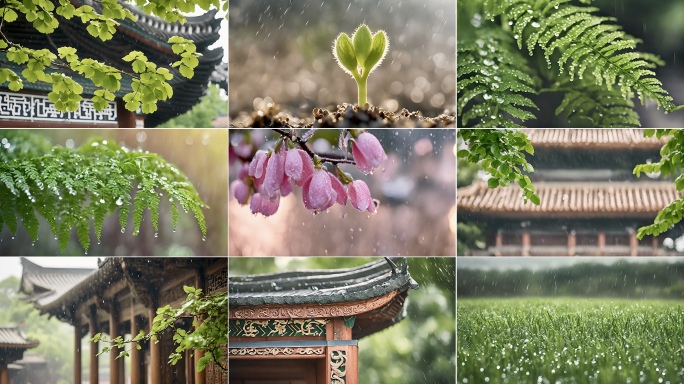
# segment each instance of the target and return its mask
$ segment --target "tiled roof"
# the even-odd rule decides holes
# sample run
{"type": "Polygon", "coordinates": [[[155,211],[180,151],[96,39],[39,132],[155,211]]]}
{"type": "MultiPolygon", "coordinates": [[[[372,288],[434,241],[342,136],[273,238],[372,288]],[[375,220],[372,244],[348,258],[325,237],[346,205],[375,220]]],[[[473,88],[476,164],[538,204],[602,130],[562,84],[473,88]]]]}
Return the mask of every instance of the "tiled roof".
{"type": "Polygon", "coordinates": [[[229,281],[229,306],[232,308],[240,306],[252,306],[276,304],[285,305],[341,303],[368,299],[382,296],[394,290],[405,290],[412,286],[416,287],[417,283],[413,280],[408,272],[392,275],[390,266],[385,259],[355,268],[328,270],[300,271],[259,275],[239,276],[230,276],[229,281]]]}
{"type": "Polygon", "coordinates": [[[11,348],[24,348],[22,349],[32,348],[38,346],[39,342],[34,340],[29,340],[20,329],[16,326],[0,326],[0,347],[11,348]]]}
{"type": "Polygon", "coordinates": [[[536,192],[542,202],[538,207],[530,202],[524,205],[521,190],[518,185],[490,189],[484,181],[478,180],[470,186],[457,189],[457,212],[469,212],[492,217],[540,217],[549,218],[572,217],[580,218],[615,217],[653,218],[660,210],[681,196],[672,182],[588,182],[582,183],[572,182],[535,182],[536,192]]]}
{"type": "Polygon", "coordinates": [[[53,301],[85,279],[89,275],[93,273],[95,269],[67,268],[48,268],[42,267],[32,262],[25,258],[21,258],[23,270],[20,287],[20,292],[27,294],[30,301],[36,302],[39,306],[43,306],[53,301]]]}
{"type": "Polygon", "coordinates": [[[655,137],[645,138],[643,129],[618,129],[599,128],[595,129],[524,129],[522,130],[528,137],[535,148],[552,147],[564,147],[589,146],[592,148],[628,148],[659,149],[666,143],[667,138],[657,139],[655,137]]]}
{"type": "Polygon", "coordinates": [[[409,288],[417,289],[418,285],[411,277],[407,269],[407,260],[403,259],[404,264],[399,263],[399,258],[393,260],[398,263],[396,275],[392,273],[389,263],[383,260],[354,268],[329,270],[297,271],[269,274],[229,277],[229,306],[230,310],[240,307],[315,305],[339,304],[372,299],[387,295],[394,291],[399,291],[390,301],[382,307],[357,315],[352,331],[353,338],[357,339],[384,329],[401,320],[405,316],[404,303],[409,288]]]}

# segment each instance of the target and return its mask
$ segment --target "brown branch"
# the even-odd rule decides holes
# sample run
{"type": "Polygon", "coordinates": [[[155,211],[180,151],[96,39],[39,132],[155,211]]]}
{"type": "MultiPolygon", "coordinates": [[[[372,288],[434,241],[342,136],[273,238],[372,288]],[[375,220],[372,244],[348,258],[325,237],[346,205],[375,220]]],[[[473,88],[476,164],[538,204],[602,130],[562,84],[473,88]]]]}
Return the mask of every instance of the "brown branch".
{"type": "Polygon", "coordinates": [[[271,129],[278,133],[283,137],[287,137],[294,142],[312,158],[316,155],[324,162],[327,162],[334,165],[343,163],[344,164],[350,164],[355,165],[356,163],[353,159],[349,159],[344,156],[339,155],[335,154],[317,154],[307,147],[307,140],[306,140],[296,135],[292,129],[288,132],[282,129],[275,129],[271,129]]]}

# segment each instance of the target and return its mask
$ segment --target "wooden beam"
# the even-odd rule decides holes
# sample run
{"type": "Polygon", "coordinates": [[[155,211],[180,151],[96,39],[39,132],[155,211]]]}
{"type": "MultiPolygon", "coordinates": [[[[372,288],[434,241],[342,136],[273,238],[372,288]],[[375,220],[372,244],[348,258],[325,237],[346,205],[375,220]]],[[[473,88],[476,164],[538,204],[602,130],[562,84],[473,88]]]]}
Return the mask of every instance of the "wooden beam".
{"type": "Polygon", "coordinates": [[[530,232],[527,230],[523,230],[522,235],[522,253],[521,251],[522,256],[530,256],[530,244],[531,246],[530,232]]]}
{"type": "Polygon", "coordinates": [[[568,234],[568,252],[569,256],[575,256],[576,254],[576,232],[572,229],[568,234]]]}
{"type": "MultiPolygon", "coordinates": [[[[99,342],[90,342],[90,370],[89,383],[93,384],[98,382],[98,362],[99,342]]],[[[90,307],[89,326],[90,338],[94,337],[97,332],[98,325],[97,324],[97,310],[94,305],[90,307]]]]}
{"type": "Polygon", "coordinates": [[[77,319],[74,328],[74,366],[73,370],[74,380],[74,384],[82,384],[82,367],[81,338],[81,333],[80,324],[77,319]]]}
{"type": "Polygon", "coordinates": [[[605,232],[599,230],[598,235],[598,256],[603,256],[605,253],[605,247],[606,241],[605,232]]]}

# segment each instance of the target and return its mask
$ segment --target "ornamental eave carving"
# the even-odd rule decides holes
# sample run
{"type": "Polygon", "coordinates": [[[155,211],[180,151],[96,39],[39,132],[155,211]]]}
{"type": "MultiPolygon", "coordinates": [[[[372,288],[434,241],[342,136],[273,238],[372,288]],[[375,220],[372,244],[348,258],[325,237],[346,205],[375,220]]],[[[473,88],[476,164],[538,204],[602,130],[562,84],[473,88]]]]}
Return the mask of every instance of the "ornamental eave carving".
{"type": "Polygon", "coordinates": [[[295,318],[300,319],[323,318],[345,317],[352,316],[371,311],[388,303],[398,294],[397,289],[385,295],[366,300],[344,303],[326,304],[320,305],[314,304],[292,305],[280,305],[246,306],[229,308],[229,319],[288,319],[295,318]]]}

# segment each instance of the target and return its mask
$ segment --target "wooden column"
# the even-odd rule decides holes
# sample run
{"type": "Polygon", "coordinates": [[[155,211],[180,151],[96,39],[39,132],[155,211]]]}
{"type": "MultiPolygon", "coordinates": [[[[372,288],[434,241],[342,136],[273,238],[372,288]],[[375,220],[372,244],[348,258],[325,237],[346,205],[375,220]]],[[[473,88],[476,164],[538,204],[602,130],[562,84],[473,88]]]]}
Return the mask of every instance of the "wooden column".
{"type": "MultiPolygon", "coordinates": [[[[99,342],[90,342],[90,368],[89,383],[94,384],[98,383],[98,358],[97,354],[99,350],[99,342]]],[[[93,304],[90,308],[89,325],[90,338],[94,337],[97,332],[97,309],[93,304]]]]}
{"type": "MultiPolygon", "coordinates": [[[[131,360],[130,371],[130,384],[141,384],[141,351],[137,349],[138,342],[132,342],[131,345],[131,349],[130,356],[131,360]]],[[[134,338],[138,334],[140,330],[135,312],[135,299],[131,298],[130,314],[131,328],[131,337],[134,338]]]]}
{"type": "Polygon", "coordinates": [[[655,236],[653,236],[652,241],[652,250],[653,248],[652,255],[654,256],[658,256],[659,254],[659,241],[657,237],[655,236]]]}
{"type": "Polygon", "coordinates": [[[3,365],[1,366],[0,367],[0,384],[10,384],[9,379],[8,370],[7,365],[3,365]]]}
{"type": "Polygon", "coordinates": [[[524,230],[522,233],[522,253],[521,251],[522,256],[530,256],[530,245],[531,243],[530,234],[528,230],[524,230]]]}
{"type": "Polygon", "coordinates": [[[603,256],[605,253],[605,244],[606,240],[605,236],[605,232],[599,230],[598,235],[598,256],[603,256]]]}
{"type": "MultiPolygon", "coordinates": [[[[119,364],[120,360],[116,359],[119,353],[119,347],[112,347],[109,353],[110,377],[110,384],[120,384],[120,369],[119,364]]],[[[109,336],[111,340],[119,336],[119,310],[115,297],[111,303],[111,307],[109,317],[109,336]]]]}
{"type": "MultiPolygon", "coordinates": [[[[204,356],[203,352],[199,350],[194,350],[194,363],[192,368],[194,373],[194,384],[206,384],[206,369],[201,371],[202,372],[197,372],[197,364],[200,358],[204,356]]],[[[203,268],[198,268],[200,269],[195,270],[195,284],[196,288],[200,288],[204,292],[206,293],[206,288],[204,282],[204,272],[203,268]]],[[[197,319],[197,324],[196,328],[202,324],[202,319],[197,319]]]]}
{"type": "MultiPolygon", "coordinates": [[[[327,347],[326,360],[326,384],[330,384],[342,381],[348,384],[358,384],[358,346],[352,345],[345,345],[343,346],[331,346],[327,347]]],[[[327,324],[326,335],[326,340],[352,340],[352,329],[347,327],[344,323],[343,318],[335,318],[327,324]]]]}
{"type": "Polygon", "coordinates": [[[571,256],[575,256],[576,254],[576,232],[572,229],[568,234],[568,255],[571,256]]]}
{"type": "Polygon", "coordinates": [[[628,231],[629,233],[630,253],[630,256],[637,256],[638,252],[638,241],[636,237],[636,232],[635,230],[630,228],[628,231]]]}
{"type": "MultiPolygon", "coordinates": [[[[150,358],[150,362],[149,366],[150,372],[150,384],[161,384],[161,372],[162,364],[161,357],[160,344],[153,340],[149,340],[150,358]]],[[[151,330],[153,327],[153,320],[156,315],[156,309],[158,305],[158,301],[156,298],[152,300],[151,306],[148,310],[148,315],[149,329],[151,330]]]]}
{"type": "Polygon", "coordinates": [[[81,362],[82,364],[81,343],[81,336],[80,323],[76,319],[74,327],[74,368],[73,370],[74,384],[82,384],[82,369],[81,362]]]}
{"type": "Polygon", "coordinates": [[[502,230],[498,230],[496,234],[495,245],[496,245],[495,256],[501,256],[502,254],[503,241],[502,230]]]}

